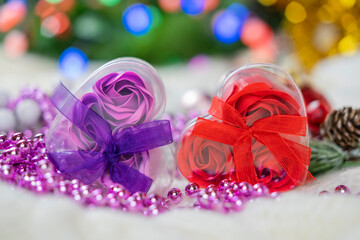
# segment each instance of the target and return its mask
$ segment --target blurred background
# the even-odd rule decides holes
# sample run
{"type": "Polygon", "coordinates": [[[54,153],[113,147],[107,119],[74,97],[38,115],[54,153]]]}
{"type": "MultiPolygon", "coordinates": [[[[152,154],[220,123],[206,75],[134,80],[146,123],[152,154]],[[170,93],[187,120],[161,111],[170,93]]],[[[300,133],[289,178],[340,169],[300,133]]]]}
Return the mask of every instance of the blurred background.
{"type": "Polygon", "coordinates": [[[360,1],[356,0],[217,0],[31,0],[9,0],[0,2],[0,86],[10,92],[18,91],[23,85],[34,84],[50,93],[60,79],[74,85],[84,80],[87,75],[104,63],[118,57],[131,56],[141,58],[155,65],[164,81],[168,97],[167,111],[172,112],[202,106],[202,101],[215,93],[218,83],[223,75],[235,68],[254,62],[269,62],[278,64],[290,72],[300,85],[311,82],[314,87],[323,91],[335,106],[354,103],[360,84],[356,80],[359,75],[360,57],[358,52],[360,37],[360,1]],[[352,79],[348,84],[344,79],[352,79]],[[354,96],[348,96],[352,90],[354,96]],[[346,86],[351,83],[354,87],[346,86]]]}

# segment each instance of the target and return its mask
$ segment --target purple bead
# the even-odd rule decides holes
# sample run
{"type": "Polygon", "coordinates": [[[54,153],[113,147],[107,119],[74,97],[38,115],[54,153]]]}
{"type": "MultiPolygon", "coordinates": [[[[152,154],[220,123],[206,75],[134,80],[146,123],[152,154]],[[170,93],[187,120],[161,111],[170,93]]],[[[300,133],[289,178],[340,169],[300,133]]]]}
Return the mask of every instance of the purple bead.
{"type": "Polygon", "coordinates": [[[237,212],[237,211],[241,211],[244,207],[244,203],[240,198],[236,197],[235,196],[232,200],[231,198],[232,207],[231,205],[231,210],[237,212]]]}
{"type": "Polygon", "coordinates": [[[12,141],[26,140],[26,138],[25,134],[21,132],[16,132],[18,133],[14,133],[11,138],[12,141]]]}
{"type": "Polygon", "coordinates": [[[105,198],[106,205],[112,208],[117,209],[115,208],[120,208],[121,204],[120,201],[119,201],[116,193],[111,192],[107,194],[105,198]]]}
{"type": "Polygon", "coordinates": [[[253,195],[255,197],[264,197],[268,196],[269,192],[267,187],[265,185],[258,183],[253,186],[252,196],[253,195]]]}
{"type": "Polygon", "coordinates": [[[87,185],[82,185],[79,189],[79,193],[82,199],[82,202],[86,202],[88,198],[89,199],[91,197],[90,192],[89,186],[87,185]]]}
{"type": "Polygon", "coordinates": [[[34,136],[33,140],[34,138],[34,141],[44,142],[45,136],[46,135],[42,133],[38,133],[34,136]]]}
{"type": "Polygon", "coordinates": [[[206,194],[207,193],[211,193],[215,192],[216,194],[217,190],[217,187],[213,184],[208,185],[205,189],[206,194]]]}
{"type": "Polygon", "coordinates": [[[163,198],[161,202],[161,206],[164,210],[168,210],[170,207],[170,200],[166,198],[163,198]]]}
{"type": "Polygon", "coordinates": [[[148,206],[147,207],[152,205],[156,205],[156,206],[160,205],[161,201],[162,201],[162,197],[156,194],[150,194],[144,198],[143,202],[144,206],[148,206]]]}
{"type": "Polygon", "coordinates": [[[325,197],[329,195],[330,194],[329,191],[323,190],[325,191],[321,191],[319,194],[319,196],[325,197]]]}
{"type": "Polygon", "coordinates": [[[43,160],[39,161],[37,165],[38,165],[38,170],[39,174],[45,174],[49,172],[53,172],[54,170],[54,166],[46,160],[43,160]]]}
{"type": "Polygon", "coordinates": [[[21,157],[21,153],[19,149],[20,148],[14,147],[12,147],[8,149],[3,152],[3,156],[6,158],[10,158],[12,159],[21,157]]]}
{"type": "Polygon", "coordinates": [[[246,182],[242,182],[238,184],[239,188],[238,192],[239,196],[247,197],[251,196],[253,190],[253,186],[249,183],[246,182]]]}
{"type": "Polygon", "coordinates": [[[173,204],[177,204],[181,202],[182,200],[182,193],[180,189],[176,188],[171,188],[173,189],[170,189],[167,195],[167,197],[170,201],[173,204]]]}
{"type": "Polygon", "coordinates": [[[95,190],[91,191],[89,198],[87,198],[85,203],[91,206],[101,206],[105,205],[105,197],[104,197],[101,189],[93,189],[95,190]]]}
{"type": "Polygon", "coordinates": [[[240,188],[239,185],[239,183],[235,181],[234,181],[230,183],[230,188],[234,190],[236,192],[238,192],[240,188]]]}
{"type": "Polygon", "coordinates": [[[185,192],[187,196],[192,198],[197,196],[199,192],[199,185],[196,183],[189,183],[185,188],[185,192]]]}
{"type": "Polygon", "coordinates": [[[347,186],[343,185],[340,185],[335,188],[335,192],[341,194],[350,194],[351,192],[349,188],[347,186]]]}
{"type": "Polygon", "coordinates": [[[218,186],[218,190],[223,193],[229,188],[231,187],[231,182],[229,180],[225,179],[223,180],[222,180],[218,186]]]}
{"type": "Polygon", "coordinates": [[[46,148],[45,147],[45,141],[43,136],[41,135],[43,134],[39,134],[35,135],[39,137],[33,139],[33,147],[36,149],[46,148]]]}
{"type": "Polygon", "coordinates": [[[217,196],[214,196],[210,195],[203,190],[201,190],[198,195],[197,198],[197,199],[200,204],[201,208],[209,209],[212,208],[217,208],[219,203],[219,200],[217,196]]]}
{"type": "Polygon", "coordinates": [[[14,170],[11,165],[2,165],[1,168],[1,174],[4,179],[9,180],[13,180],[10,178],[12,178],[14,170]]]}
{"type": "Polygon", "coordinates": [[[158,205],[151,205],[147,207],[144,207],[142,210],[143,215],[146,216],[155,216],[162,212],[162,211],[163,210],[159,209],[158,205]]]}
{"type": "Polygon", "coordinates": [[[64,181],[59,181],[58,184],[57,188],[59,192],[59,193],[63,194],[67,194],[68,192],[69,181],[67,180],[62,180],[64,181]]]}
{"type": "Polygon", "coordinates": [[[144,193],[141,193],[137,192],[130,196],[126,201],[126,210],[133,212],[135,212],[140,211],[143,207],[143,201],[145,198],[146,197],[144,193]]]}
{"type": "Polygon", "coordinates": [[[112,183],[109,187],[109,192],[116,193],[117,193],[124,189],[124,188],[121,184],[115,183],[113,185],[112,183]]]}
{"type": "Polygon", "coordinates": [[[119,190],[117,193],[118,196],[122,202],[123,202],[128,199],[131,195],[131,194],[127,189],[123,188],[124,189],[119,190]]]}
{"type": "Polygon", "coordinates": [[[237,196],[237,191],[233,190],[232,188],[228,188],[224,193],[225,198],[228,199],[235,198],[233,197],[237,196]]]}
{"type": "Polygon", "coordinates": [[[198,201],[197,201],[193,204],[193,208],[197,209],[201,209],[201,203],[198,201]]]}
{"type": "Polygon", "coordinates": [[[213,184],[208,185],[205,189],[205,193],[207,193],[208,194],[210,199],[212,199],[217,198],[218,194],[218,191],[215,185],[213,184]]]}
{"type": "Polygon", "coordinates": [[[273,192],[270,194],[270,198],[274,199],[278,199],[280,195],[278,192],[273,192]]]}
{"type": "Polygon", "coordinates": [[[8,140],[6,135],[0,135],[0,149],[5,149],[9,144],[8,140]]]}

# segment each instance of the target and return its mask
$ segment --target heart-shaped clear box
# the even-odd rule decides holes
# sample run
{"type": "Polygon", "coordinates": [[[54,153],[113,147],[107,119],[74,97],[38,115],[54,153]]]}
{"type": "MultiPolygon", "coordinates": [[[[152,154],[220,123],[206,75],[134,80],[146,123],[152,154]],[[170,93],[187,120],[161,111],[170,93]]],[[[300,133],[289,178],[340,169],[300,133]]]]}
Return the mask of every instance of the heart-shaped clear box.
{"type": "MultiPolygon", "coordinates": [[[[160,119],[164,112],[166,101],[164,86],[157,71],[148,63],[142,60],[135,58],[118,58],[103,65],[94,72],[76,89],[70,91],[77,99],[84,102],[96,95],[96,99],[102,99],[101,104],[96,103],[90,108],[105,120],[110,123],[112,131],[120,131],[130,127],[160,119]]],[[[165,145],[145,152],[119,156],[117,160],[135,169],[153,180],[151,187],[149,192],[164,193],[172,183],[175,173],[174,155],[170,145],[165,145]]],[[[46,144],[48,151],[54,153],[58,152],[83,150],[88,151],[95,151],[96,145],[92,139],[73,124],[63,115],[59,112],[53,122],[47,135],[46,144]]],[[[113,182],[106,171],[100,179],[92,183],[105,187],[113,182]]],[[[68,100],[64,98],[64,103],[68,100]]]]}
{"type": "MultiPolygon", "coordinates": [[[[300,89],[290,75],[276,65],[270,64],[250,64],[237,69],[227,74],[223,79],[217,93],[217,97],[221,100],[230,104],[237,110],[241,111],[241,116],[248,127],[252,126],[255,121],[264,118],[274,115],[294,115],[306,117],[305,107],[302,95],[300,89]],[[249,87],[260,84],[270,88],[265,91],[250,92],[249,87]]],[[[192,119],[187,126],[181,135],[176,151],[178,168],[183,176],[191,182],[197,182],[201,187],[205,187],[210,184],[219,184],[221,180],[226,179],[237,181],[241,181],[241,179],[237,179],[233,155],[234,151],[233,146],[199,137],[193,134],[193,129],[198,119],[192,119]]],[[[284,191],[292,188],[296,185],[289,177],[267,148],[257,140],[253,139],[252,146],[252,152],[254,164],[259,182],[267,186],[272,191],[284,191]]],[[[305,136],[297,136],[285,134],[279,134],[287,139],[307,147],[309,143],[309,135],[307,132],[305,136]]],[[[220,119],[216,119],[213,115],[208,114],[200,117],[208,120],[223,123],[220,119]]]]}

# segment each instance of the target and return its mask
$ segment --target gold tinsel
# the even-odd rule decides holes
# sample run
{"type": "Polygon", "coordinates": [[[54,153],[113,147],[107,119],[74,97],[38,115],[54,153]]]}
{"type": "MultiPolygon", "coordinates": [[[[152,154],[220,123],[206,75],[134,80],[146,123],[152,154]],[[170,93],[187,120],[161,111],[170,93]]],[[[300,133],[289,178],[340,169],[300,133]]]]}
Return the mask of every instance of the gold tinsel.
{"type": "Polygon", "coordinates": [[[359,49],[360,35],[360,0],[300,0],[296,1],[288,0],[257,0],[265,6],[271,6],[283,12],[285,17],[284,24],[285,30],[289,33],[301,62],[303,63],[306,70],[310,70],[320,59],[326,58],[335,54],[350,55],[354,54],[359,49]]]}

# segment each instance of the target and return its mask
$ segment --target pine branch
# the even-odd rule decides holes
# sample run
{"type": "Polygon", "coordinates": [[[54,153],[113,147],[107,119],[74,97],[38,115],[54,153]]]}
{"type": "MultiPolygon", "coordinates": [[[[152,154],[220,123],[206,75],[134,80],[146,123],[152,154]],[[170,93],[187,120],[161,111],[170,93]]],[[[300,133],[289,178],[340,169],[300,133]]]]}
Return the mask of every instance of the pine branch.
{"type": "Polygon", "coordinates": [[[321,141],[317,140],[310,140],[311,155],[311,159],[309,167],[309,171],[314,175],[315,175],[334,169],[338,168],[343,167],[344,162],[350,158],[349,152],[343,150],[338,146],[334,143],[325,140],[321,141]]]}

